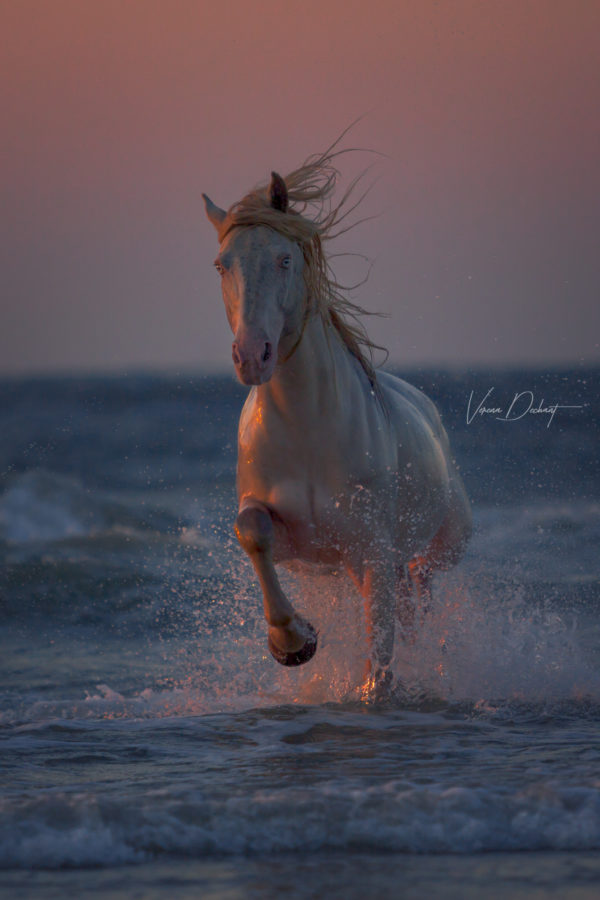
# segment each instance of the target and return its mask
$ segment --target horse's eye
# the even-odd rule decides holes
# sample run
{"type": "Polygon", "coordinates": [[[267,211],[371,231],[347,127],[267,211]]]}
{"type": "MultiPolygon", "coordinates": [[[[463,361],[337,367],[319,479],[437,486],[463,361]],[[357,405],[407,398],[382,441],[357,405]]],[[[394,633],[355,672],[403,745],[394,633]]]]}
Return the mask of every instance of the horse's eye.
{"type": "Polygon", "coordinates": [[[223,276],[225,272],[225,269],[221,263],[217,261],[215,261],[214,265],[219,275],[223,276]]]}
{"type": "Polygon", "coordinates": [[[280,261],[280,265],[281,267],[286,269],[290,268],[291,264],[291,256],[287,255],[287,256],[282,257],[280,261]]]}

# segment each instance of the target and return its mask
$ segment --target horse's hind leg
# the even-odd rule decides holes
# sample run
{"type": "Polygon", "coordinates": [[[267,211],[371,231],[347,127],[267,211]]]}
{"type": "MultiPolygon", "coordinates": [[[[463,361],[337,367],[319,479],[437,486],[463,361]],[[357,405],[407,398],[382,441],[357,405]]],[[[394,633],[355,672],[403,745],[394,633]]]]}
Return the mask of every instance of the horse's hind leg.
{"type": "Polygon", "coordinates": [[[368,701],[386,698],[389,693],[393,678],[390,666],[393,652],[395,627],[394,616],[394,602],[395,574],[388,558],[371,560],[364,568],[359,577],[350,565],[347,570],[363,594],[369,651],[364,674],[364,681],[360,693],[363,700],[368,701]]]}
{"type": "Polygon", "coordinates": [[[409,644],[415,641],[417,628],[423,625],[424,620],[431,607],[432,601],[432,573],[425,557],[415,557],[405,566],[397,565],[397,588],[396,619],[400,629],[400,638],[409,644]]]}
{"type": "Polygon", "coordinates": [[[419,556],[412,559],[408,564],[408,569],[410,580],[416,592],[416,606],[422,624],[424,619],[429,612],[432,604],[432,571],[427,559],[419,556]]]}
{"type": "Polygon", "coordinates": [[[250,558],[259,579],[262,588],[265,617],[269,626],[268,635],[268,645],[271,653],[278,662],[287,666],[297,666],[309,661],[317,650],[317,635],[312,625],[298,615],[282,589],[273,562],[273,551],[275,539],[275,530],[270,512],[262,504],[250,502],[244,505],[237,517],[235,526],[236,534],[240,543],[250,558]]]}
{"type": "Polygon", "coordinates": [[[397,585],[396,602],[396,620],[400,627],[401,637],[405,640],[409,639],[414,635],[415,615],[415,608],[411,582],[409,578],[405,566],[399,565],[396,568],[397,585]]]}

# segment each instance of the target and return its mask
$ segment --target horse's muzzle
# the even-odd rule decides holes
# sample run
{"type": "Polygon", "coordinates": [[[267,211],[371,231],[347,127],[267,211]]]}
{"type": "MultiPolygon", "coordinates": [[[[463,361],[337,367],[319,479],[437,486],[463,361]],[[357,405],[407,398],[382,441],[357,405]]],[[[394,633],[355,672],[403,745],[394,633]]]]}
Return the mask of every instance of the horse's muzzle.
{"type": "Polygon", "coordinates": [[[258,385],[269,381],[275,368],[276,356],[271,341],[262,340],[254,341],[250,344],[234,341],[232,347],[232,358],[238,377],[243,384],[250,385],[258,385]]]}

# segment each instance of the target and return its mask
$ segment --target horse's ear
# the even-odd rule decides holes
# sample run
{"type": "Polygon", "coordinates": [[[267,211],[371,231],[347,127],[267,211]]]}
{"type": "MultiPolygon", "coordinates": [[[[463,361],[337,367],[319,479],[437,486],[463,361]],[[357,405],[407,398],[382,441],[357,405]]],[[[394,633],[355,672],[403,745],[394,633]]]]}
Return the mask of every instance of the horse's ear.
{"type": "Polygon", "coordinates": [[[271,172],[271,181],[269,189],[269,200],[271,207],[285,213],[288,209],[288,193],[284,179],[277,172],[271,172]]]}
{"type": "Polygon", "coordinates": [[[209,220],[218,232],[226,216],[226,212],[214,204],[206,194],[202,194],[205,206],[206,214],[209,220]]]}

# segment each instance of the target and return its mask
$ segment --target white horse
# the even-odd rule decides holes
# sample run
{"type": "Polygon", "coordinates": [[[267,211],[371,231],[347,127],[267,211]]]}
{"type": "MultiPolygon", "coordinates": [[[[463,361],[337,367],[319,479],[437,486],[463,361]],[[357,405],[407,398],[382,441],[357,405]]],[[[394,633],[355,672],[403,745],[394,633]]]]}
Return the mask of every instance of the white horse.
{"type": "Polygon", "coordinates": [[[327,206],[338,174],[333,164],[337,154],[330,149],[284,178],[273,172],[270,184],[251,192],[226,212],[204,195],[207,216],[217,231],[220,247],[215,266],[220,274],[227,316],[234,336],[233,360],[240,382],[252,386],[239,422],[237,475],[239,510],[234,530],[251,560],[262,588],[270,651],[278,662],[291,667],[309,661],[317,649],[317,632],[296,612],[279,583],[275,563],[291,565],[298,561],[346,569],[364,597],[369,650],[363,696],[377,694],[388,682],[396,622],[403,638],[409,636],[414,624],[415,598],[425,607],[429,596],[431,572],[453,566],[460,557],[471,533],[471,509],[451,455],[448,440],[434,405],[422,392],[388,373],[373,370],[368,354],[373,345],[355,319],[361,309],[349,301],[333,278],[322,245],[347,214],[341,212],[349,194],[335,207],[327,206]],[[318,215],[306,215],[317,206],[318,215]]]}

